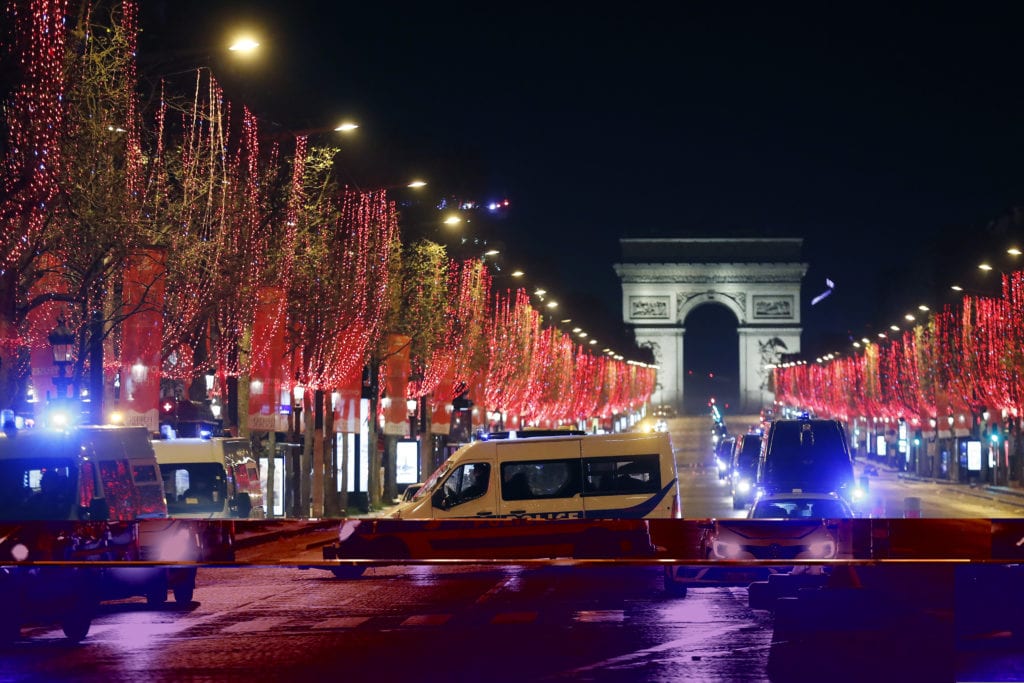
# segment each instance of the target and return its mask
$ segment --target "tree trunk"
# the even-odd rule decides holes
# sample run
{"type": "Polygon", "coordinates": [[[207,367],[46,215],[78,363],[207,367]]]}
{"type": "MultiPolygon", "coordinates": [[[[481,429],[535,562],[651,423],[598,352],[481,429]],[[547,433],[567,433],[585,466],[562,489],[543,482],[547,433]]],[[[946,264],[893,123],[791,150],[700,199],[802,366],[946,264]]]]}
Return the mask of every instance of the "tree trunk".
{"type": "Polygon", "coordinates": [[[377,417],[377,409],[378,399],[375,397],[370,400],[370,410],[368,426],[368,440],[367,449],[368,457],[367,486],[368,504],[371,509],[379,506],[381,501],[380,480],[380,458],[378,446],[379,428],[377,417]]]}
{"type": "Polygon", "coordinates": [[[390,505],[397,496],[396,470],[397,468],[397,444],[400,437],[396,435],[385,435],[384,478],[384,492],[383,499],[386,504],[390,505]]]}
{"type": "Polygon", "coordinates": [[[323,446],[324,490],[323,494],[324,502],[324,515],[328,517],[338,517],[339,513],[337,501],[337,464],[336,441],[334,429],[334,409],[329,393],[325,393],[323,431],[323,446]]]}
{"type": "Polygon", "coordinates": [[[267,518],[273,518],[275,513],[275,484],[274,480],[276,468],[276,432],[272,429],[268,435],[268,442],[269,454],[268,454],[266,478],[267,483],[265,492],[266,500],[265,510],[267,518]]]}
{"type": "Polygon", "coordinates": [[[313,409],[312,402],[307,400],[308,390],[303,397],[303,412],[306,416],[305,423],[303,447],[300,458],[299,488],[300,492],[299,504],[301,512],[301,517],[309,518],[311,509],[311,478],[313,466],[313,446],[315,427],[315,417],[312,413],[313,409]]]}
{"type": "Polygon", "coordinates": [[[342,438],[340,460],[341,482],[339,500],[339,514],[346,517],[349,503],[348,498],[349,484],[348,480],[349,446],[349,439],[348,434],[344,434],[342,438]]]}
{"type": "Polygon", "coordinates": [[[248,438],[250,433],[248,416],[249,412],[250,382],[249,364],[251,352],[252,334],[252,324],[246,324],[239,342],[239,366],[243,370],[238,379],[237,400],[238,430],[236,434],[240,437],[248,438]]]}
{"type": "Polygon", "coordinates": [[[323,516],[325,500],[324,499],[325,479],[323,425],[324,392],[320,389],[314,391],[313,406],[313,420],[314,426],[312,450],[312,479],[311,484],[312,516],[319,518],[323,516]]]}

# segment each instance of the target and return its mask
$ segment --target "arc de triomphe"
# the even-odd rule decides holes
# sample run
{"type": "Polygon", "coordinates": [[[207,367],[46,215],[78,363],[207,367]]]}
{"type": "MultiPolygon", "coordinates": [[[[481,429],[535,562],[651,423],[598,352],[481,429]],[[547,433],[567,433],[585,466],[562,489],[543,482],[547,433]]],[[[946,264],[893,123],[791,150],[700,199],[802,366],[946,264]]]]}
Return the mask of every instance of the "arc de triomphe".
{"type": "Polygon", "coordinates": [[[739,341],[739,398],[741,411],[754,413],[774,397],[767,390],[767,365],[778,361],[780,354],[800,352],[800,286],[808,264],[801,262],[802,238],[625,238],[620,240],[623,261],[614,266],[623,288],[623,320],[633,328],[638,345],[651,347],[658,367],[658,385],[651,402],[683,407],[685,336],[687,315],[698,306],[708,304],[725,306],[736,316],[739,341]]]}

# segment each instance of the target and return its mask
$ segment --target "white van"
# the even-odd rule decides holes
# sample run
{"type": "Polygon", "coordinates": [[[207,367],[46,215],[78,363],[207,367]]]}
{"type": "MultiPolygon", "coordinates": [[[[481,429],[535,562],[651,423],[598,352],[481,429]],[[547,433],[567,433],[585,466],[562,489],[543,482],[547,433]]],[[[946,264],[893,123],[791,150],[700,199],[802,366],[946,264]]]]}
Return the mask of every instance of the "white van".
{"type": "Polygon", "coordinates": [[[264,499],[257,465],[247,438],[184,438],[152,441],[152,445],[158,462],[169,515],[175,518],[210,519],[241,519],[265,517],[264,499]]]}
{"type": "MultiPolygon", "coordinates": [[[[339,528],[339,543],[323,547],[324,561],[347,560],[519,559],[559,557],[601,558],[652,557],[655,549],[650,540],[648,520],[682,517],[674,457],[669,434],[656,432],[512,438],[478,441],[460,448],[427,481],[410,501],[399,506],[389,519],[343,521],[339,528]]],[[[364,563],[324,565],[342,579],[361,575],[364,563]]]]}
{"type": "Polygon", "coordinates": [[[669,434],[655,432],[511,438],[473,442],[459,449],[433,474],[411,501],[401,506],[392,516],[402,519],[439,519],[474,517],[570,519],[677,518],[682,517],[674,455],[669,434]]]}

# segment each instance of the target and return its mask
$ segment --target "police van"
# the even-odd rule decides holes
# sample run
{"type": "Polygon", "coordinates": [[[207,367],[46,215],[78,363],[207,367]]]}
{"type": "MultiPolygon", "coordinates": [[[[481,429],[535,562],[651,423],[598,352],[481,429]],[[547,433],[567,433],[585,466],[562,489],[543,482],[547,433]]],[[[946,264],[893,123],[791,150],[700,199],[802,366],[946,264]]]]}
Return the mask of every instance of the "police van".
{"type": "MultiPolygon", "coordinates": [[[[74,584],[91,594],[72,601],[82,604],[143,594],[151,604],[163,603],[172,589],[178,602],[192,601],[196,572],[195,567],[138,566],[106,566],[101,570],[88,570],[88,562],[97,560],[135,563],[153,560],[191,562],[198,559],[192,529],[168,518],[161,479],[147,429],[143,427],[105,426],[80,426],[67,429],[35,428],[5,431],[0,436],[0,564],[8,562],[0,578],[0,594],[22,596],[19,605],[27,610],[35,603],[27,596],[51,594],[55,588],[65,589],[64,573],[44,571],[18,563],[55,560],[84,563],[77,574],[89,577],[74,584]]],[[[19,621],[29,614],[9,613],[0,627],[0,635],[16,634],[19,621]]],[[[79,615],[72,633],[80,639],[88,628],[79,615]]]]}
{"type": "MultiPolygon", "coordinates": [[[[432,560],[437,559],[518,559],[560,557],[652,557],[654,552],[647,520],[681,518],[681,506],[674,457],[669,434],[657,432],[517,438],[511,432],[507,438],[477,441],[460,448],[429,478],[413,498],[396,509],[389,519],[347,520],[339,526],[339,543],[323,548],[324,560],[355,558],[432,560]]],[[[365,567],[356,564],[330,567],[338,577],[358,576],[365,567]]]]}
{"type": "Polygon", "coordinates": [[[264,517],[264,500],[257,463],[252,453],[249,441],[243,438],[208,437],[154,440],[152,444],[159,467],[170,516],[185,519],[258,519],[264,517]]]}
{"type": "Polygon", "coordinates": [[[674,456],[669,435],[665,432],[513,438],[476,441],[456,451],[427,481],[413,499],[396,510],[394,517],[402,519],[439,519],[472,517],[574,519],[676,518],[682,516],[674,456]]]}

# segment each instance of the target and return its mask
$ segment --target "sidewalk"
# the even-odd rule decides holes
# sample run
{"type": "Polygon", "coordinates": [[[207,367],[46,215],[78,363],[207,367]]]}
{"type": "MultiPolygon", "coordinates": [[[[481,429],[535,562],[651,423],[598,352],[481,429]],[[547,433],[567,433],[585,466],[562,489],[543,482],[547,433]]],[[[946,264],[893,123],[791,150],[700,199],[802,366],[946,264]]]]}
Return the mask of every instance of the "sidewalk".
{"type": "Polygon", "coordinates": [[[281,518],[258,520],[235,520],[235,549],[243,549],[280,539],[320,531],[336,529],[342,520],[349,519],[360,519],[386,517],[396,508],[396,503],[368,513],[338,518],[317,518],[305,519],[281,518]]]}
{"type": "Polygon", "coordinates": [[[968,483],[933,477],[923,477],[910,472],[905,472],[887,465],[871,461],[858,460],[855,465],[858,478],[866,465],[872,465],[880,471],[884,471],[896,475],[897,479],[909,481],[930,483],[940,485],[958,487],[959,491],[965,495],[970,495],[985,499],[1024,505],[1024,488],[1017,486],[1000,486],[988,484],[968,483]]]}

